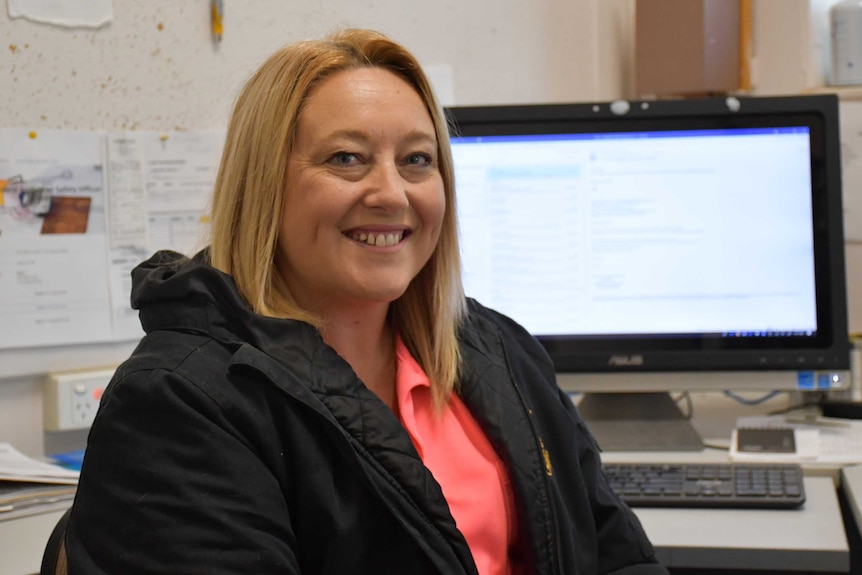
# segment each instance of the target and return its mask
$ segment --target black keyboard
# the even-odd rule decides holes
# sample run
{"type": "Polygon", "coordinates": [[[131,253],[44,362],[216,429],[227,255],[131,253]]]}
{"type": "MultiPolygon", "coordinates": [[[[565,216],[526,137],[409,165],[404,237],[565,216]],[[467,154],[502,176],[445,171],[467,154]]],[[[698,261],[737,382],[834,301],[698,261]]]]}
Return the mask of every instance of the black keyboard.
{"type": "Polygon", "coordinates": [[[631,507],[710,507],[733,508],[794,508],[800,506],[805,500],[802,468],[795,464],[776,465],[740,463],[728,464],[644,464],[626,463],[618,464],[606,463],[603,468],[613,490],[631,507]]]}

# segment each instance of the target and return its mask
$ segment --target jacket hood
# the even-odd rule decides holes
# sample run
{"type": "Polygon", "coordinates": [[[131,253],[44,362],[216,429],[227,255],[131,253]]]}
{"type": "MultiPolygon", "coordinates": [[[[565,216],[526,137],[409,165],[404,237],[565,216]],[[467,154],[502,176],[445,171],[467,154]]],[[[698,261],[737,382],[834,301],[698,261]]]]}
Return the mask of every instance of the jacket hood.
{"type": "Polygon", "coordinates": [[[192,258],[173,251],[159,251],[132,270],[131,306],[139,310],[142,327],[147,333],[162,329],[169,329],[202,333],[228,343],[248,343],[266,350],[276,344],[283,347],[286,332],[316,346],[323,343],[319,331],[309,324],[299,321],[266,317],[256,314],[240,294],[232,277],[212,267],[209,263],[208,250],[203,250],[192,258]]]}

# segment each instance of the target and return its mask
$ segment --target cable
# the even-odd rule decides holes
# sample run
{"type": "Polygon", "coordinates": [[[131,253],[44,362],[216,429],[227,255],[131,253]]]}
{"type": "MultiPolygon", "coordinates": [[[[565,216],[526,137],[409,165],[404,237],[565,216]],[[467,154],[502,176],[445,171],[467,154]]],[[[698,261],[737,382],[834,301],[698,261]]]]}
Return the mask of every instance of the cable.
{"type": "Polygon", "coordinates": [[[727,397],[736,401],[744,405],[752,406],[761,404],[771,399],[777,395],[784,392],[779,390],[775,390],[767,393],[759,398],[755,399],[747,399],[729,390],[726,390],[722,393],[727,397]]]}
{"type": "Polygon", "coordinates": [[[729,448],[728,445],[717,444],[704,442],[703,443],[704,448],[710,449],[714,449],[722,451],[727,452],[729,448]]]}
{"type": "MultiPolygon", "coordinates": [[[[687,420],[691,420],[693,417],[694,408],[692,396],[689,392],[682,392],[680,395],[673,399],[674,403],[678,404],[683,401],[685,402],[685,409],[680,408],[680,411],[687,420]]],[[[722,451],[727,451],[729,446],[719,444],[703,442],[703,447],[707,449],[714,449],[722,451]]]]}
{"type": "Polygon", "coordinates": [[[788,413],[799,410],[803,410],[812,407],[819,407],[822,402],[828,399],[828,393],[823,391],[819,392],[805,392],[804,396],[809,398],[788,407],[770,412],[769,415],[779,415],[788,413]]]}
{"type": "Polygon", "coordinates": [[[674,399],[674,403],[678,404],[685,399],[686,407],[684,412],[681,408],[680,410],[685,418],[685,419],[690,420],[692,419],[694,406],[693,405],[693,401],[689,392],[682,392],[678,397],[674,399]]]}

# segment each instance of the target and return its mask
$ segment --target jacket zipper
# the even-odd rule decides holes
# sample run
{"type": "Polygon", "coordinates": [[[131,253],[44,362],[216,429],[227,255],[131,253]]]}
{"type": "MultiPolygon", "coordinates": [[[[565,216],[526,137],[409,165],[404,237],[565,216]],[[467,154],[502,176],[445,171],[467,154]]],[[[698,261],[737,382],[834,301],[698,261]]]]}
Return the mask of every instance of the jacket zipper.
{"type": "Polygon", "coordinates": [[[528,407],[519,387],[508,366],[507,360],[507,372],[529,422],[533,437],[542,459],[543,473],[543,487],[546,500],[548,504],[548,512],[550,516],[552,529],[552,561],[558,575],[565,575],[563,570],[562,559],[559,552],[560,544],[559,532],[557,526],[557,511],[551,496],[550,481],[553,471],[549,454],[546,449],[534,422],[532,409],[528,407]]]}

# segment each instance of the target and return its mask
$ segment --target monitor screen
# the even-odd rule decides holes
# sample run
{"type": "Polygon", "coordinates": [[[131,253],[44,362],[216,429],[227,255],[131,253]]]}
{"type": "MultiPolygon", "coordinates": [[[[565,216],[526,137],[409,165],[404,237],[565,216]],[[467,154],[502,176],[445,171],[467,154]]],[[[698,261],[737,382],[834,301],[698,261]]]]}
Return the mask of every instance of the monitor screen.
{"type": "Polygon", "coordinates": [[[843,246],[837,97],[829,95],[808,96],[449,108],[466,294],[518,321],[544,345],[555,364],[564,390],[595,392],[748,389],[843,389],[850,385],[843,246]]]}

